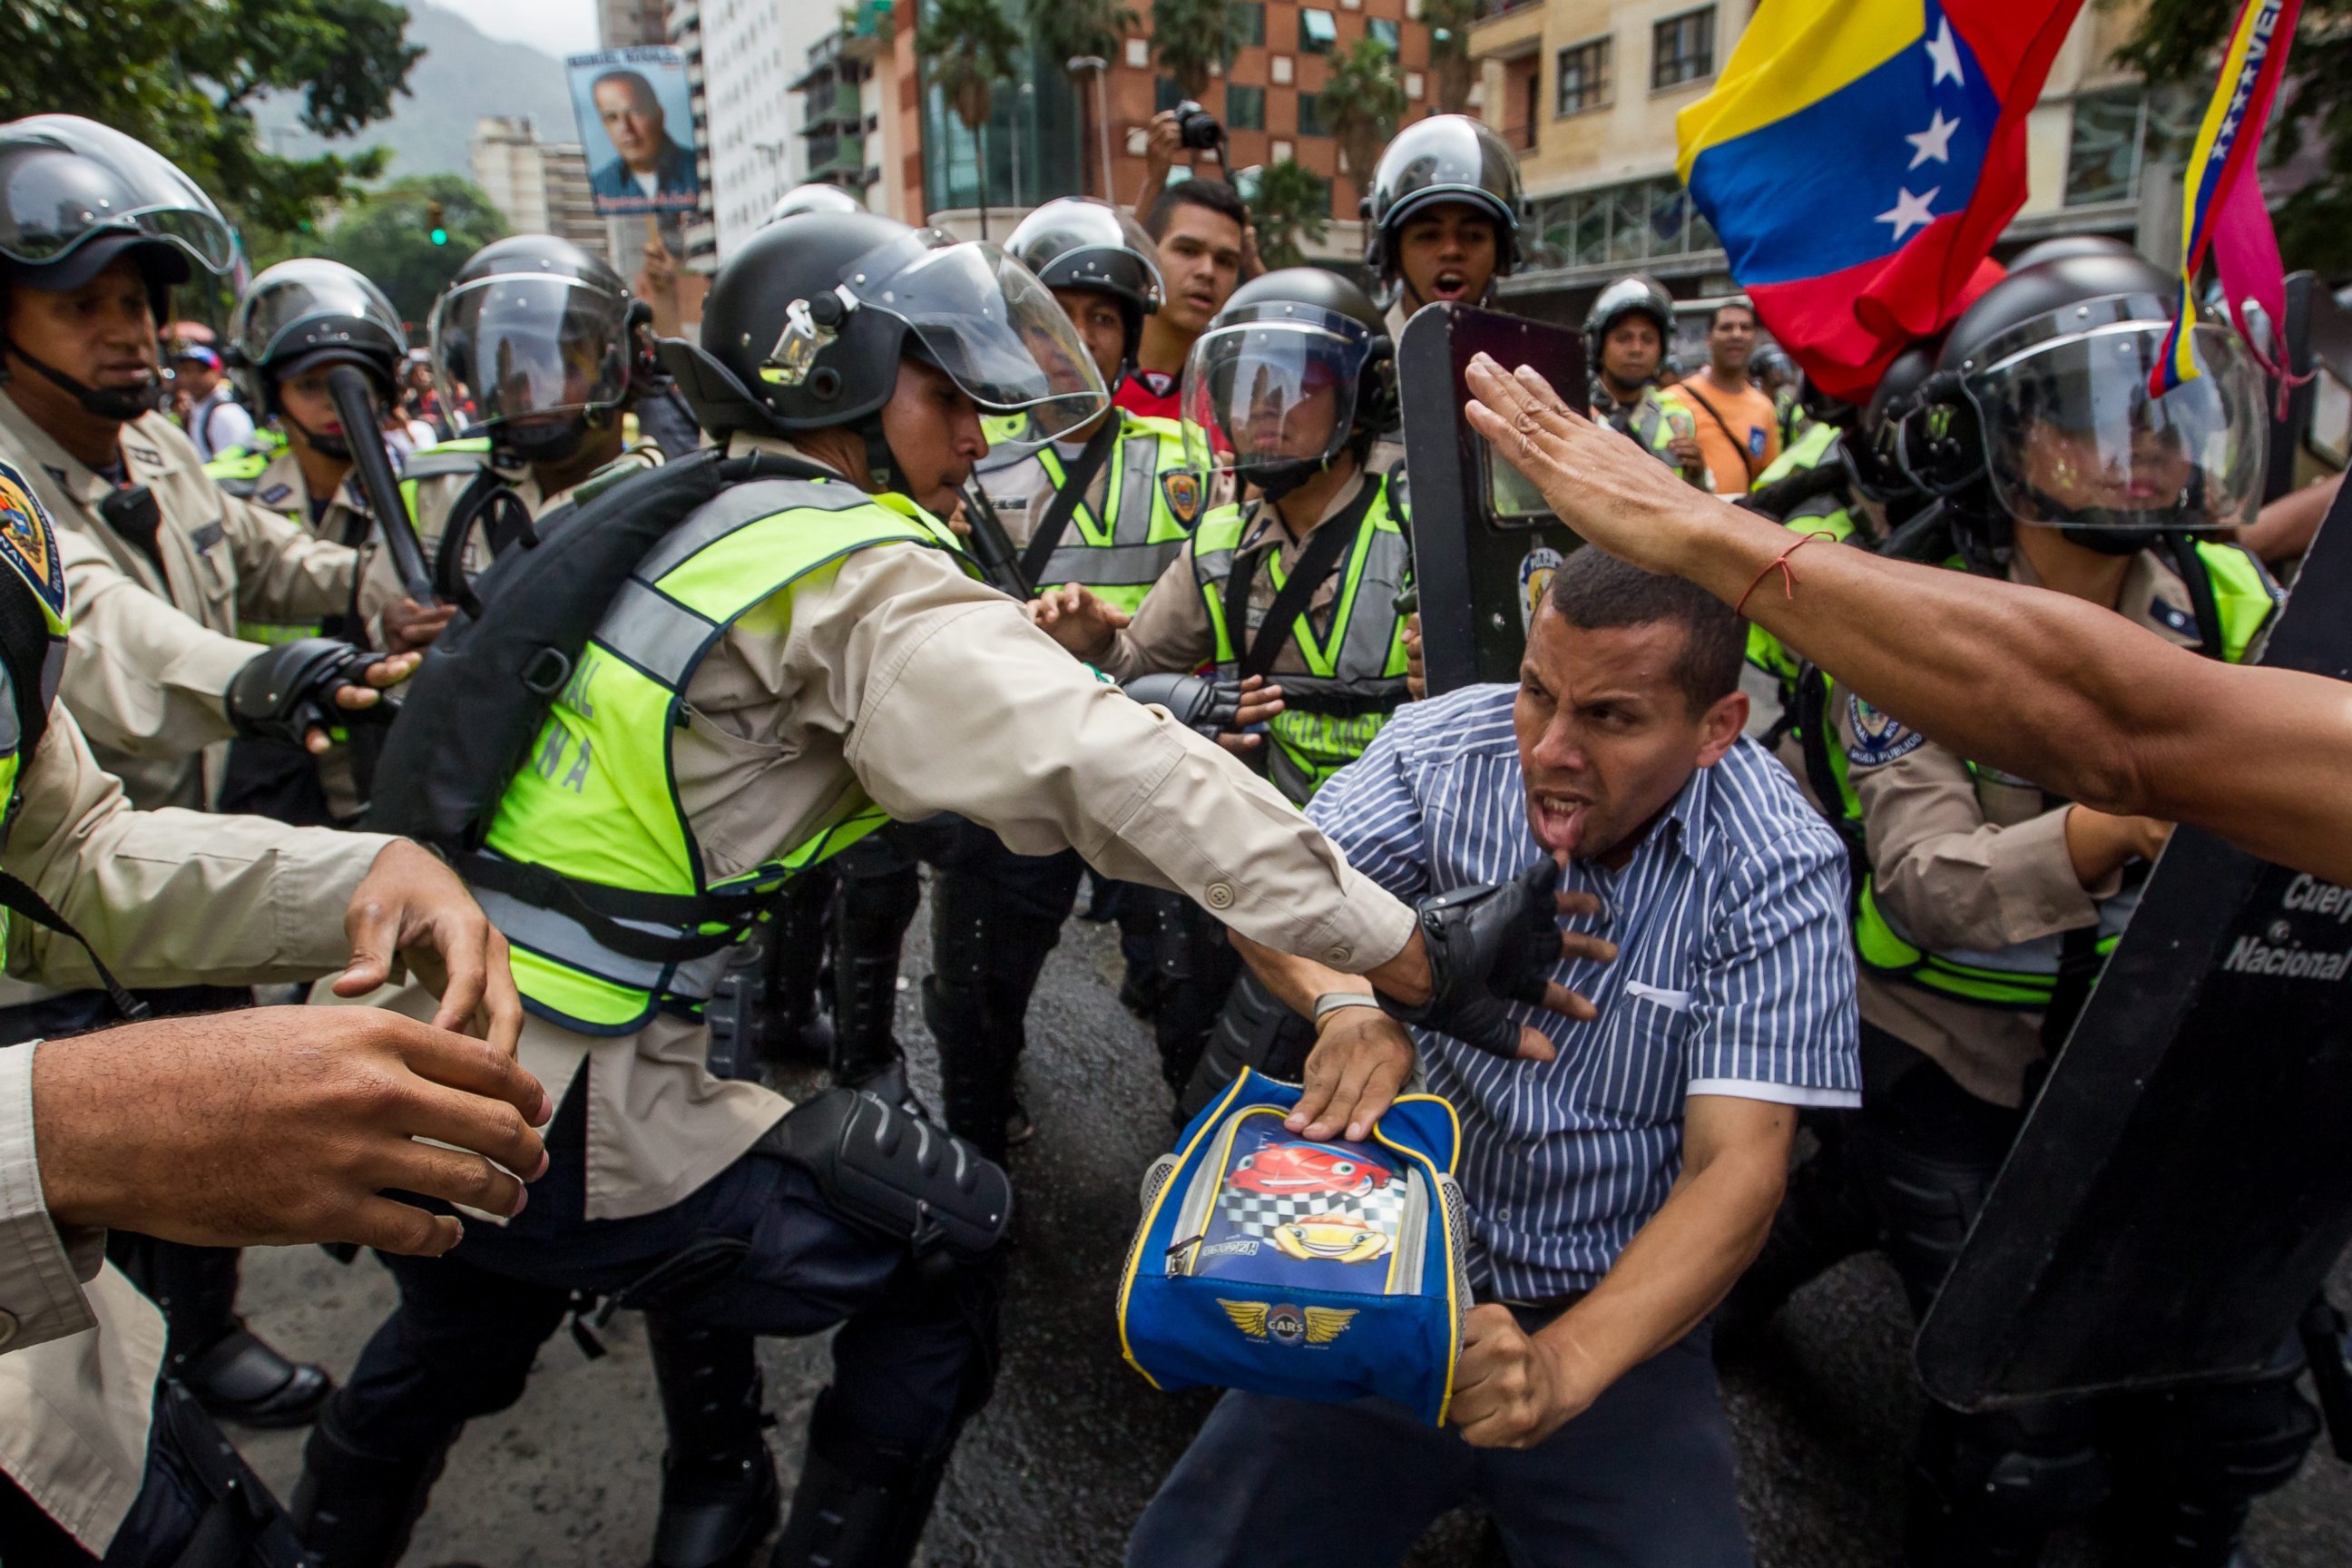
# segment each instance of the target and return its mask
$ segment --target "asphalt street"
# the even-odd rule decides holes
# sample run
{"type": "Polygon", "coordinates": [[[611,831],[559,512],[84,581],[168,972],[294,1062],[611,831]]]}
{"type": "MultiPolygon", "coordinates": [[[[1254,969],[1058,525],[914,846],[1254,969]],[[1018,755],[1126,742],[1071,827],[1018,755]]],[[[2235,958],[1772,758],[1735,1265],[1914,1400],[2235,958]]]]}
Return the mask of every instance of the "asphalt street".
{"type": "MultiPolygon", "coordinates": [[[[1128,1530],[1208,1408],[1210,1396],[1157,1394],[1121,1363],[1112,1312],[1114,1279],[1135,1221],[1137,1180],[1172,1131],[1148,1032],[1116,1003],[1118,962],[1112,931],[1073,921],[1049,965],[1033,1016],[1023,1092],[1040,1131],[1013,1160],[1019,1207],[997,1394],[963,1436],[925,1543],[929,1564],[1089,1568],[1119,1563],[1128,1530]]],[[[1739,1440],[1741,1491],[1758,1561],[1765,1568],[1892,1563],[1896,1558],[1902,1500],[1901,1461],[1917,1400],[1907,1373],[1908,1321],[1892,1270],[1868,1257],[1850,1262],[1801,1292],[1748,1361],[1724,1369],[1724,1394],[1739,1440]]],[[[593,1361],[562,1333],[544,1348],[529,1391],[512,1410],[473,1424],[455,1450],[405,1562],[508,1568],[637,1568],[651,1541],[662,1435],[641,1326],[623,1313],[604,1332],[608,1355],[593,1361]]],[[[388,1275],[371,1258],[343,1268],[314,1247],[257,1250],[247,1263],[245,1305],[255,1326],[285,1350],[345,1372],[394,1298],[388,1275]]],[[[2296,1480],[2258,1510],[2250,1542],[2263,1568],[2337,1568],[2352,1560],[2352,1470],[2326,1455],[2324,1443],[2296,1480]]],[[[781,1475],[790,1488],[811,1403],[828,1372],[823,1342],[768,1342],[762,1353],[781,1475]]],[[[1483,1523],[1460,1513],[1439,1521],[1407,1562],[1414,1568],[1486,1568],[1483,1523]]],[[[301,1433],[237,1434],[242,1447],[282,1497],[299,1474],[301,1433]]],[[[909,989],[901,993],[900,1025],[922,1089],[936,1090],[932,1049],[909,989]]],[[[2067,1538],[2050,1557],[2053,1568],[2097,1563],[2087,1539],[2067,1538]]],[[[926,923],[918,921],[903,973],[927,972],[926,923]]]]}

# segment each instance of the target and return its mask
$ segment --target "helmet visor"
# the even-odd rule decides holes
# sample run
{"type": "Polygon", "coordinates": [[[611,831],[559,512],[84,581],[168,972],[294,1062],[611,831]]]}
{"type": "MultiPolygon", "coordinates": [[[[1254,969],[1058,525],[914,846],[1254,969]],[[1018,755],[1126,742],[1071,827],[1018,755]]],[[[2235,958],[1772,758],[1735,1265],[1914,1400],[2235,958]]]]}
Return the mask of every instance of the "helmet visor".
{"type": "Polygon", "coordinates": [[[1065,200],[1042,206],[1023,222],[1007,248],[1051,288],[1099,288],[1131,296],[1154,310],[1163,298],[1162,279],[1156,263],[1156,244],[1132,218],[1108,206],[1081,200],[1065,200]]]}
{"type": "Polygon", "coordinates": [[[1370,331],[1351,319],[1309,307],[1294,307],[1279,319],[1236,323],[1211,330],[1194,344],[1183,374],[1180,401],[1187,465],[1200,473],[1263,471],[1292,464],[1318,465],[1342,449],[1353,431],[1359,380],[1369,352],[1370,331]]]}
{"type": "Polygon", "coordinates": [[[2189,347],[2200,374],[2158,398],[2148,393],[2149,370],[2162,360],[2168,322],[2135,320],[2034,343],[1968,379],[1983,422],[1987,463],[1998,501],[2019,522],[2085,528],[2215,531],[2250,523],[2259,504],[2264,472],[2267,427],[2261,377],[2235,334],[2212,323],[2191,328],[2189,347]]]}
{"type": "Polygon", "coordinates": [[[627,390],[629,359],[625,297],[557,272],[499,274],[451,290],[436,304],[432,321],[432,356],[442,396],[456,407],[469,388],[479,418],[486,423],[577,414],[618,404],[627,390]]]}
{"type": "Polygon", "coordinates": [[[258,280],[240,307],[236,325],[236,346],[247,363],[268,367],[288,357],[329,348],[358,348],[395,359],[406,352],[406,333],[396,310],[372,283],[349,268],[326,261],[299,259],[279,264],[258,280]]]}
{"type": "Polygon", "coordinates": [[[1055,439],[1097,417],[1109,405],[1109,393],[1083,339],[1052,294],[1025,267],[992,244],[951,241],[934,229],[896,240],[856,264],[842,288],[861,306],[896,316],[907,324],[923,358],[944,373],[988,416],[1026,415],[1034,445],[1055,439]]]}
{"type": "Polygon", "coordinates": [[[211,199],[182,171],[151,148],[113,129],[69,115],[40,115],[0,127],[0,256],[32,267],[58,263],[94,234],[135,232],[171,244],[215,276],[227,272],[236,257],[235,232],[211,199]]]}
{"type": "Polygon", "coordinates": [[[1479,135],[1474,122],[1449,117],[1444,121],[1429,121],[1401,133],[1377,170],[1374,183],[1374,222],[1385,226],[1400,222],[1423,206],[1446,199],[1481,205],[1506,229],[1517,229],[1521,189],[1520,173],[1516,159],[1499,139],[1479,135]]]}

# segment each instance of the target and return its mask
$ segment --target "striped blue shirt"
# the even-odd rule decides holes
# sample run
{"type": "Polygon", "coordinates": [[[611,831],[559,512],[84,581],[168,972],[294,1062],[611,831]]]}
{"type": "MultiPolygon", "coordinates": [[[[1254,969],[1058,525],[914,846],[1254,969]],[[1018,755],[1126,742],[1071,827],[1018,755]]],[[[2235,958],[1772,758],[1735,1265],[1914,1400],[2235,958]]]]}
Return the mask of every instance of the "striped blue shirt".
{"type": "MultiPolygon", "coordinates": [[[[1505,1300],[1543,1302],[1592,1286],[1664,1201],[1681,1166],[1684,1101],[1691,1094],[1719,1094],[1815,1107],[1858,1104],[1860,1078],[1846,857],[1836,835],[1807,804],[1780,763],[1745,737],[1715,767],[1698,770],[1621,870],[1572,861],[1561,886],[1600,895],[1604,913],[1571,926],[1604,934],[1620,947],[1614,963],[1563,963],[1554,978],[1596,1003],[1599,1019],[1580,1024],[1528,1006],[1513,1012],[1548,1035],[1559,1050],[1554,1063],[1500,1060],[1444,1036],[1417,1036],[1429,1085],[1461,1112],[1465,1143],[1457,1168],[1480,1243],[1473,1275],[1505,1300]]],[[[1403,900],[1512,877],[1545,855],[1530,826],[1512,721],[1515,685],[1481,685],[1401,709],[1363,755],[1326,784],[1308,813],[1361,872],[1403,900]]]]}

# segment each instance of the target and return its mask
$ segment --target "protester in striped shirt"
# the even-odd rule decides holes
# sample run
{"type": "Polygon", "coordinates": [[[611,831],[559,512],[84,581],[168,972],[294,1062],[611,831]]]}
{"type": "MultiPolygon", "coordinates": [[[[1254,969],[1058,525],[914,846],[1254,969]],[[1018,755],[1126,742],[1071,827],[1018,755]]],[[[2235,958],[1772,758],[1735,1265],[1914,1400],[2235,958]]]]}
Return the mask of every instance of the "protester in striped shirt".
{"type": "Polygon", "coordinates": [[[1580,1021],[1524,1008],[1520,1060],[1504,1060],[1443,1036],[1409,1034],[1373,1005],[1331,1005],[1361,982],[1242,942],[1253,965],[1295,1009],[1323,1015],[1294,1131],[1360,1139],[1418,1066],[1462,1116],[1461,1177],[1472,1213],[1475,1289],[1446,1433],[1376,1400],[1335,1406],[1228,1393],[1145,1514],[1129,1548],[1131,1565],[1396,1562],[1436,1514],[1475,1497],[1496,1519],[1516,1565],[1596,1562],[1706,1568],[1749,1562],[1704,1321],[1763,1242],[1781,1194],[1798,1107],[1858,1103],[1857,1031],[1844,850],[1778,763],[1743,736],[1742,622],[1705,593],[1586,549],[1559,569],[1533,625],[1518,685],[1477,686],[1402,710],[1362,757],[1329,781],[1308,812],[1360,871],[1404,899],[1509,878],[1547,852],[1564,860],[1562,911],[1591,938],[1554,977],[1595,1005],[1580,1021]]]}

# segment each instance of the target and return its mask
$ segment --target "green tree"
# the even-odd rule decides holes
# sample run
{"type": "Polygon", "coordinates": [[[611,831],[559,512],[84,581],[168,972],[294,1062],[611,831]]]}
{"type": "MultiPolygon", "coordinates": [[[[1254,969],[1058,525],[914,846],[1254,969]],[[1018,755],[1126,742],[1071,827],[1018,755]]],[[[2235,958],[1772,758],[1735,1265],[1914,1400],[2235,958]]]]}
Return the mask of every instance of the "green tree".
{"type": "Polygon", "coordinates": [[[475,249],[510,232],[508,222],[480,188],[457,174],[439,174],[399,178],[346,205],[318,244],[304,247],[304,253],[322,255],[359,269],[380,286],[413,328],[422,331],[435,299],[475,249]],[[436,246],[430,237],[436,208],[447,242],[436,246]]]}
{"type": "Polygon", "coordinates": [[[1151,0],[1152,52],[1162,68],[1174,79],[1186,98],[1202,100],[1216,74],[1229,64],[1239,43],[1240,18],[1229,0],[1151,0]]]}
{"type": "Polygon", "coordinates": [[[1367,35],[1333,60],[1326,83],[1317,98],[1317,112],[1339,146],[1345,169],[1360,187],[1368,184],[1381,151],[1394,135],[1409,102],[1396,58],[1381,42],[1367,35]]]}
{"type": "Polygon", "coordinates": [[[976,142],[982,237],[986,237],[989,195],[984,131],[992,109],[995,86],[1013,76],[1024,39],[996,0],[929,0],[917,28],[916,49],[930,85],[935,87],[976,142]]]}
{"type": "Polygon", "coordinates": [[[1292,160],[1262,167],[1241,192],[1251,214],[1259,256],[1269,269],[1305,264],[1304,246],[1322,243],[1328,232],[1330,200],[1329,182],[1292,160]]]}
{"type": "Polygon", "coordinates": [[[5,48],[0,48],[0,101],[11,115],[51,111],[83,115],[129,133],[165,154],[197,181],[254,240],[295,232],[383,166],[382,152],[289,160],[267,152],[257,143],[251,107],[257,95],[273,90],[301,93],[305,128],[325,137],[347,137],[388,114],[421,50],[405,43],[406,10],[383,0],[8,0],[5,48]]]}
{"type": "MultiPolygon", "coordinates": [[[[2281,203],[2273,214],[2284,259],[2290,268],[2309,268],[2336,281],[2352,275],[2352,0],[2305,0],[2281,97],[2284,106],[2269,154],[2273,164],[2295,157],[2310,141],[2318,143],[2320,174],[2281,203]]],[[[2132,37],[2116,55],[2118,62],[2142,71],[2150,86],[2179,85],[2194,92],[2200,116],[2214,85],[2221,47],[2237,9],[2205,0],[2149,0],[2132,37]]]]}
{"type": "MultiPolygon", "coordinates": [[[[1041,54],[1068,71],[1068,61],[1088,56],[1115,61],[1122,38],[1139,26],[1139,15],[1122,0],[1029,0],[1028,16],[1031,34],[1041,54]]],[[[1078,72],[1069,71],[1079,111],[1074,130],[1077,133],[1082,188],[1100,195],[1108,193],[1091,191],[1096,160],[1090,155],[1097,143],[1092,120],[1094,102],[1078,72]]]]}
{"type": "Polygon", "coordinates": [[[1477,0],[1423,0],[1419,17],[1429,32],[1431,84],[1436,109],[1441,112],[1456,113],[1465,111],[1474,75],[1468,47],[1469,27],[1475,19],[1477,0]]]}

